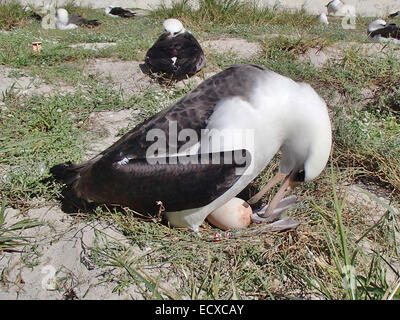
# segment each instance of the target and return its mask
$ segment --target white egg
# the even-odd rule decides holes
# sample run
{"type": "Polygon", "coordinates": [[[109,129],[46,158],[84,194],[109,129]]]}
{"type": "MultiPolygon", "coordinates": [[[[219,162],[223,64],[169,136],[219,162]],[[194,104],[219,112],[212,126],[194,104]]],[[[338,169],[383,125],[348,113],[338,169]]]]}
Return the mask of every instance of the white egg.
{"type": "Polygon", "coordinates": [[[215,210],[207,216],[207,220],[214,226],[219,228],[223,230],[229,230],[242,229],[247,227],[251,224],[252,210],[249,204],[243,200],[239,198],[233,198],[225,204],[219,208],[215,210]]]}

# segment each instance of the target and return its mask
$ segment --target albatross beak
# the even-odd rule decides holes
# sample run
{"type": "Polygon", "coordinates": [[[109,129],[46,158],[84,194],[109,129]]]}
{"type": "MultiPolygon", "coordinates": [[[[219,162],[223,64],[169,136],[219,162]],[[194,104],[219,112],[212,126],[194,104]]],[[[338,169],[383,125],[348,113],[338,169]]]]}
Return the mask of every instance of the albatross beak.
{"type": "Polygon", "coordinates": [[[265,194],[267,192],[279,182],[285,178],[287,176],[286,175],[281,173],[277,173],[274,177],[270,179],[266,185],[255,195],[247,201],[250,204],[254,204],[258,202],[265,194]]]}
{"type": "Polygon", "coordinates": [[[288,174],[285,178],[281,186],[276,194],[272,200],[269,204],[267,209],[264,215],[266,217],[272,215],[275,209],[283,198],[298,185],[300,184],[296,182],[295,182],[290,179],[290,174],[288,174]]]}
{"type": "Polygon", "coordinates": [[[279,173],[271,179],[263,189],[250,199],[247,202],[250,204],[254,204],[260,200],[266,192],[283,179],[284,179],[283,183],[274,197],[270,203],[265,207],[264,206],[264,211],[253,215],[253,221],[260,222],[272,222],[280,219],[281,214],[287,209],[297,204],[296,196],[289,197],[282,200],[288,193],[296,187],[299,183],[292,181],[290,178],[291,173],[286,175],[279,173]]]}

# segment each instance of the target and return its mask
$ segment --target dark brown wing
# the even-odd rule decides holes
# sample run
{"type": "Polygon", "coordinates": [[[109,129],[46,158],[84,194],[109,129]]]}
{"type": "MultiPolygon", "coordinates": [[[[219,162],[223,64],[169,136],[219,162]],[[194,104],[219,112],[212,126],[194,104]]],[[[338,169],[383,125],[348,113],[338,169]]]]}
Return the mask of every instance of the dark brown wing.
{"type": "Polygon", "coordinates": [[[120,7],[115,7],[111,9],[110,14],[119,16],[123,18],[131,18],[135,17],[136,13],[132,12],[128,10],[126,10],[120,7]]]}
{"type": "Polygon", "coordinates": [[[84,18],[78,14],[73,14],[69,15],[69,23],[75,24],[79,26],[83,26],[91,28],[92,27],[99,26],[100,24],[101,23],[96,20],[89,20],[84,18]]]}
{"type": "Polygon", "coordinates": [[[228,190],[240,177],[236,170],[248,166],[251,160],[249,153],[244,150],[240,150],[233,152],[194,155],[190,157],[168,158],[159,158],[160,163],[149,163],[148,159],[140,159],[128,160],[122,163],[110,163],[106,157],[101,159],[83,173],[74,188],[78,197],[99,203],[124,205],[141,212],[155,213],[158,209],[157,202],[161,200],[167,212],[177,211],[201,207],[211,202],[228,190]]]}
{"type": "Polygon", "coordinates": [[[390,13],[388,17],[391,18],[400,17],[400,11],[398,11],[396,12],[391,14],[390,13]]]}
{"type": "Polygon", "coordinates": [[[178,58],[176,62],[177,68],[175,74],[177,78],[181,78],[187,75],[191,76],[195,74],[199,71],[206,66],[206,60],[202,49],[199,43],[191,33],[187,32],[182,35],[177,37],[183,37],[191,45],[184,48],[179,52],[177,56],[178,58]]]}

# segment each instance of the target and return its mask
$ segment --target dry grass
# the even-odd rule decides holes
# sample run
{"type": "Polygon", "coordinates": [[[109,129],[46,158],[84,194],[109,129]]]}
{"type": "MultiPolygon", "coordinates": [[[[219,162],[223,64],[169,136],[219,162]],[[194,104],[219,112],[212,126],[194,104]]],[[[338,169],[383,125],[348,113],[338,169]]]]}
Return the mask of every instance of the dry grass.
{"type": "Polygon", "coordinates": [[[13,28],[19,28],[25,26],[30,23],[31,19],[28,13],[24,11],[24,9],[18,2],[11,0],[0,0],[0,30],[9,30],[13,28]]]}

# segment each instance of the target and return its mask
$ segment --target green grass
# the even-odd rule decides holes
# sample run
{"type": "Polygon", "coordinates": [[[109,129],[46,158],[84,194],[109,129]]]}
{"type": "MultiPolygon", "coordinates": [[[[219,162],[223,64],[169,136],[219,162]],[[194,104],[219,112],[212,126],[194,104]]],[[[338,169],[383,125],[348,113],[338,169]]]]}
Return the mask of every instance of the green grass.
{"type": "Polygon", "coordinates": [[[250,2],[243,2],[236,0],[200,0],[198,9],[192,8],[188,0],[174,2],[170,8],[162,4],[158,9],[152,11],[152,15],[161,20],[168,18],[173,17],[183,20],[187,24],[204,24],[223,25],[230,26],[234,25],[261,26],[265,24],[274,25],[304,26],[305,24],[316,25],[315,17],[307,14],[303,11],[299,11],[293,14],[286,12],[278,12],[272,11],[267,8],[261,8],[254,3],[250,2]]]}
{"type": "Polygon", "coordinates": [[[109,86],[98,84],[93,81],[88,83],[86,88],[70,94],[57,94],[46,98],[40,95],[21,98],[9,92],[4,98],[7,109],[0,112],[0,125],[3,129],[0,135],[0,164],[8,168],[5,172],[6,177],[0,187],[0,193],[2,197],[9,196],[10,201],[26,200],[34,196],[55,196],[51,190],[55,187],[42,182],[47,177],[49,168],[56,163],[62,161],[67,157],[73,161],[81,161],[87,144],[93,136],[88,130],[87,121],[90,113],[107,109],[120,109],[126,107],[126,103],[118,93],[109,86]]]}
{"type": "Polygon", "coordinates": [[[6,219],[6,207],[7,203],[4,197],[0,208],[0,254],[4,254],[2,252],[18,250],[16,248],[25,246],[29,244],[30,237],[22,236],[18,234],[19,231],[28,229],[43,225],[44,224],[33,219],[22,219],[10,225],[6,225],[5,221],[6,219]]]}
{"type": "MultiPolygon", "coordinates": [[[[387,277],[387,269],[393,268],[388,261],[389,257],[393,254],[392,250],[397,250],[397,242],[396,237],[393,233],[400,229],[395,217],[399,215],[397,209],[388,205],[369,192],[364,192],[369,198],[387,209],[386,214],[381,217],[379,221],[359,235],[355,238],[350,235],[350,231],[345,227],[343,222],[344,216],[345,197],[340,201],[336,192],[336,184],[332,170],[333,209],[334,213],[323,210],[318,205],[312,204],[323,219],[326,241],[329,251],[334,263],[334,267],[327,264],[317,259],[318,267],[326,271],[332,280],[328,282],[315,281],[314,284],[310,278],[306,279],[313,286],[328,299],[342,299],[361,300],[370,299],[379,300],[388,298],[397,300],[400,299],[400,292],[394,285],[389,283],[387,277]],[[382,250],[372,249],[372,254],[368,255],[363,252],[362,243],[367,240],[368,236],[380,229],[387,229],[385,233],[391,235],[384,239],[388,250],[382,250]],[[342,291],[332,290],[327,283],[336,283],[343,286],[342,291]]],[[[398,270],[392,269],[397,276],[400,276],[398,270]]]]}
{"type": "MultiPolygon", "coordinates": [[[[97,233],[97,244],[92,249],[92,263],[99,268],[113,267],[118,272],[105,275],[106,280],[115,284],[115,291],[122,294],[129,286],[136,286],[145,299],[398,299],[399,260],[398,243],[399,222],[398,209],[400,185],[400,90],[400,64],[395,47],[387,47],[382,55],[362,53],[359,46],[366,43],[365,30],[370,18],[357,18],[356,30],[342,30],[339,19],[326,26],[317,25],[316,17],[302,11],[292,12],[262,9],[234,0],[201,0],[199,11],[189,7],[187,1],[176,2],[171,8],[161,7],[144,16],[129,20],[108,19],[101,11],[68,3],[67,10],[101,21],[101,27],[91,30],[82,29],[67,31],[41,29],[40,24],[27,22],[18,5],[1,3],[16,18],[12,25],[5,26],[0,13],[0,29],[7,29],[10,33],[0,33],[0,65],[10,67],[9,77],[36,76],[61,89],[47,94],[22,95],[15,89],[8,89],[0,98],[0,199],[7,199],[7,206],[29,209],[37,197],[53,203],[60,194],[61,185],[48,181],[50,166],[65,161],[79,162],[83,160],[89,144],[101,141],[103,129],[88,119],[97,111],[135,110],[135,119],[117,134],[122,134],[139,122],[169,106],[194,87],[190,84],[185,86],[152,86],[129,97],[101,76],[84,74],[84,67],[94,59],[143,60],[146,51],[160,34],[162,20],[169,17],[180,18],[201,42],[226,37],[242,38],[259,44],[262,52],[250,59],[212,51],[206,56],[210,68],[225,68],[234,63],[257,63],[299,81],[309,82],[327,102],[332,116],[334,147],[330,164],[318,179],[296,190],[302,201],[301,206],[290,211],[290,215],[307,223],[294,232],[253,236],[255,226],[223,242],[213,242],[214,233],[221,232],[205,224],[200,234],[167,227],[155,218],[139,216],[128,209],[99,207],[86,220],[106,220],[118,226],[129,241],[129,245],[97,233]],[[366,194],[370,200],[383,206],[385,211],[378,220],[372,220],[369,207],[350,202],[343,191],[345,184],[358,184],[384,192],[388,204],[370,193],[366,194]],[[311,49],[323,49],[329,47],[338,48],[340,55],[321,68],[299,59],[311,49]],[[116,42],[115,46],[99,50],[71,48],[72,43],[116,42]],[[29,45],[34,41],[43,41],[41,55],[33,54],[29,45]],[[73,92],[63,92],[61,85],[73,86],[73,92]],[[340,51],[340,46],[350,42],[352,46],[340,51]]],[[[278,162],[276,157],[267,169],[251,185],[250,190],[255,191],[273,174],[278,162]]],[[[26,245],[29,239],[13,238],[0,222],[0,245],[2,237],[12,239],[5,246],[26,245]]]]}
{"type": "Polygon", "coordinates": [[[29,23],[30,19],[29,14],[25,12],[23,6],[16,1],[10,0],[0,0],[0,30],[10,30],[10,29],[23,26],[29,23]]]}

